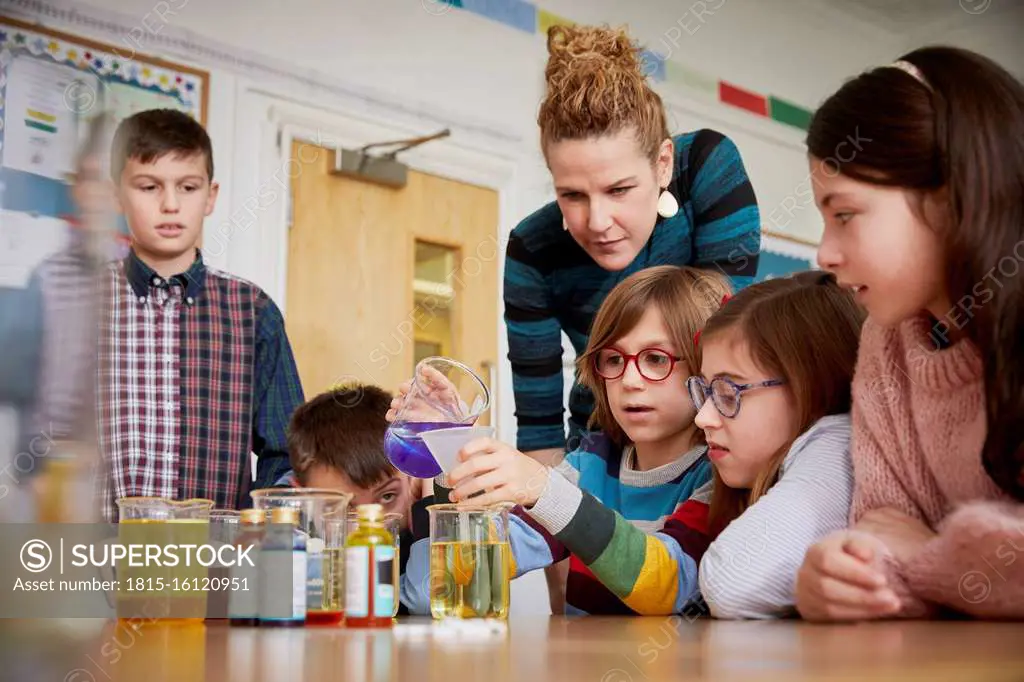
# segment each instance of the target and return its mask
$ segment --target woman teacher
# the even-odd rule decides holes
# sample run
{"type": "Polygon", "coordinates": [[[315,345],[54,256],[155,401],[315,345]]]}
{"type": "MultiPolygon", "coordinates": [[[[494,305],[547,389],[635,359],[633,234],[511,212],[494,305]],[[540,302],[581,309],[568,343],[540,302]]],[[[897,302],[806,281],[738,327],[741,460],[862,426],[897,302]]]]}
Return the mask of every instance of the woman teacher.
{"type": "Polygon", "coordinates": [[[589,391],[574,382],[569,399],[569,439],[565,437],[561,332],[565,332],[577,353],[584,351],[593,318],[607,294],[620,280],[641,269],[664,264],[715,268],[731,278],[735,290],[751,282],[756,273],[760,246],[759,214],[755,196],[737,148],[725,135],[705,129],[669,137],[662,99],[647,84],[636,47],[624,31],[600,27],[555,26],[548,33],[547,93],[538,115],[542,147],[558,198],[523,220],[510,234],[504,274],[505,313],[518,427],[517,448],[549,464],[577,446],[594,404],[589,391]]]}

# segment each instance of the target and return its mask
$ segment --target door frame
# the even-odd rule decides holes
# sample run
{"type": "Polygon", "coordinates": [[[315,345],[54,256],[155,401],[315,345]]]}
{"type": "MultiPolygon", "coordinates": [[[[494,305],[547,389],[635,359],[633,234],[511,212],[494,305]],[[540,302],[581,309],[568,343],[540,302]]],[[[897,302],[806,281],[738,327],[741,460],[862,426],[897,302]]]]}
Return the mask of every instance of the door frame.
{"type": "MultiPolygon", "coordinates": [[[[229,253],[249,262],[231,262],[233,272],[259,274],[259,282],[286,316],[288,260],[288,240],[291,212],[290,177],[302,169],[290,163],[292,142],[298,141],[327,146],[357,148],[370,143],[415,137],[436,132],[436,127],[414,126],[408,122],[364,117],[340,102],[332,102],[330,110],[298,102],[253,86],[240,88],[238,109],[249,112],[236,135],[260,140],[258,168],[252,169],[259,178],[276,178],[275,190],[281,193],[283,200],[277,200],[256,216],[256,239],[247,241],[245,249],[232,248],[229,253]]],[[[524,163],[521,148],[504,140],[472,138],[453,127],[451,137],[433,141],[402,153],[401,159],[410,169],[493,190],[498,194],[498,222],[496,229],[499,289],[496,356],[488,383],[492,388],[491,421],[496,427],[496,437],[512,443],[515,425],[511,369],[505,360],[508,350],[503,318],[503,301],[500,288],[504,269],[504,257],[508,236],[518,219],[516,201],[523,188],[520,171],[524,163]]],[[[233,206],[241,206],[257,192],[251,181],[235,188],[233,206]]]]}

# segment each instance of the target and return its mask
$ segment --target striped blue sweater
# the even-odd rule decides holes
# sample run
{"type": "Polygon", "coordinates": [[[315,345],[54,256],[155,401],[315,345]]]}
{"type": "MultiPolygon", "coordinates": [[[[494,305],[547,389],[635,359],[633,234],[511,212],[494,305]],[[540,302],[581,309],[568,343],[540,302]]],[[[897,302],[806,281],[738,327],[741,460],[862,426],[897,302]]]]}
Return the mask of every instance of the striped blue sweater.
{"type": "MultiPolygon", "coordinates": [[[[563,228],[558,203],[550,203],[523,220],[511,233],[506,258],[504,281],[505,314],[518,427],[517,447],[523,451],[565,447],[561,332],[565,332],[577,353],[584,352],[594,316],[610,290],[629,274],[657,265],[688,265],[718,269],[730,277],[736,290],[750,283],[756,274],[760,244],[759,214],[755,196],[738,150],[732,141],[718,132],[706,129],[674,137],[676,157],[670,190],[680,202],[680,211],[674,218],[659,220],[647,244],[631,265],[619,273],[603,270],[563,228]]],[[[591,393],[576,382],[570,392],[569,451],[574,450],[594,406],[591,393]]]]}

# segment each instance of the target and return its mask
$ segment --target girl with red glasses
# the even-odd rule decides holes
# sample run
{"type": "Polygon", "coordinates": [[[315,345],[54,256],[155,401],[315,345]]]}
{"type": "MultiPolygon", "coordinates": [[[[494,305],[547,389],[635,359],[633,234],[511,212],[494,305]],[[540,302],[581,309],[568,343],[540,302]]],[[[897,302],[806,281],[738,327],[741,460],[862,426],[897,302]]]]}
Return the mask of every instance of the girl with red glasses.
{"type": "MultiPolygon", "coordinates": [[[[579,379],[595,394],[595,409],[580,445],[551,469],[498,440],[482,439],[469,443],[459,455],[463,463],[449,474],[450,493],[435,480],[435,495],[475,505],[510,501],[521,505],[513,516],[511,540],[516,576],[570,558],[566,590],[566,613],[654,615],[682,612],[697,593],[697,565],[707,545],[708,483],[712,474],[702,433],[694,424],[695,413],[684,380],[699,367],[694,337],[730,291],[722,275],[688,267],[658,266],[630,275],[611,291],[597,313],[586,352],[578,358],[579,379]]],[[[412,612],[426,611],[426,554],[413,546],[402,595],[412,612]]]]}

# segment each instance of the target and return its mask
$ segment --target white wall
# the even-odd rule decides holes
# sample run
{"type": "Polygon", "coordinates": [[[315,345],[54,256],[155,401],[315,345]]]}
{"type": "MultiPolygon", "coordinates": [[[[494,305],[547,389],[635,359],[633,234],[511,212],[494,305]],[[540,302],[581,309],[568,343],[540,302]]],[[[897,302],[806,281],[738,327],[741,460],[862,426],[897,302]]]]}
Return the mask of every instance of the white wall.
{"type": "MultiPolygon", "coordinates": [[[[1024,79],[1024,41],[1021,37],[1021,28],[1024,24],[1024,4],[998,1],[983,13],[971,16],[969,21],[952,28],[946,27],[926,28],[914,34],[904,45],[907,51],[921,46],[933,44],[946,44],[976,51],[997,61],[1019,79],[1024,79]]],[[[968,5],[985,6],[978,0],[964,0],[968,5]]]]}

